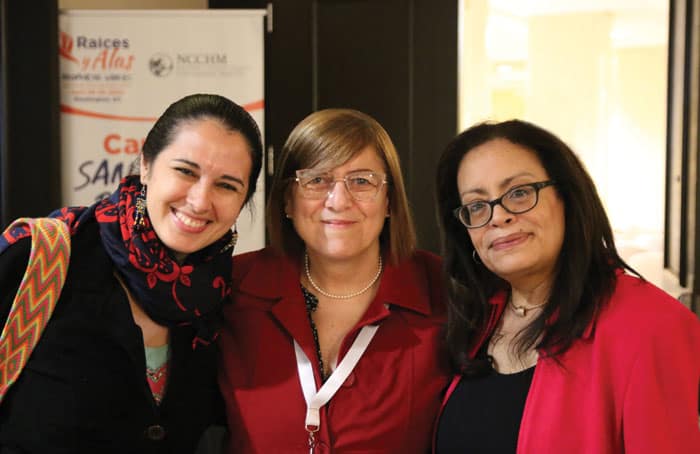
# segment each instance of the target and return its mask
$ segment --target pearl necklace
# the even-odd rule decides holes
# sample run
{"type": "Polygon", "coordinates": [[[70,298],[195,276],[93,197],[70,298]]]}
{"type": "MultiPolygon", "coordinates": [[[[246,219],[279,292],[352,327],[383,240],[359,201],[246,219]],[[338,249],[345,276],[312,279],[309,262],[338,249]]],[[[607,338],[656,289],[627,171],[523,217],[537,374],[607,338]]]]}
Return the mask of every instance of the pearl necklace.
{"type": "Polygon", "coordinates": [[[528,307],[521,305],[515,305],[510,297],[508,303],[511,309],[514,313],[520,317],[526,317],[528,312],[538,308],[544,306],[547,302],[542,303],[537,305],[528,307]]]}
{"type": "Polygon", "coordinates": [[[310,273],[308,253],[305,253],[304,261],[305,273],[308,280],[315,290],[326,297],[334,299],[349,299],[361,295],[370,289],[376,282],[379,278],[383,270],[383,264],[381,256],[379,256],[377,272],[371,281],[362,289],[352,293],[343,295],[333,294],[325,291],[318,286],[312,278],[310,273]]]}

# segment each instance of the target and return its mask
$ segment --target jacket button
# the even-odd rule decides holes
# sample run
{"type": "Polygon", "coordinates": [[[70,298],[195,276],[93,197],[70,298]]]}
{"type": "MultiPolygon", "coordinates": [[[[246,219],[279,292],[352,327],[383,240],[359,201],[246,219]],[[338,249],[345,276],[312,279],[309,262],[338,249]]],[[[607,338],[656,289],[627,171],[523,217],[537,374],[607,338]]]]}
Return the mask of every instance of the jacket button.
{"type": "Polygon", "coordinates": [[[166,434],[165,429],[160,425],[156,424],[148,427],[146,430],[145,434],[148,439],[155,441],[160,441],[164,439],[166,434]]]}

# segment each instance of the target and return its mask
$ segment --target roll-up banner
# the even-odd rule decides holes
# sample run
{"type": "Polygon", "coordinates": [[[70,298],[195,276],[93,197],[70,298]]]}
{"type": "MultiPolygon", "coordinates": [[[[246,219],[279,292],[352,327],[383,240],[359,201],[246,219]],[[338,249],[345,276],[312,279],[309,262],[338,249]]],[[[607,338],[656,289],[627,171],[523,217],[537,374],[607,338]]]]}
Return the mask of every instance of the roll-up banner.
{"type": "MultiPolygon", "coordinates": [[[[159,115],[175,100],[192,93],[213,93],[225,96],[246,108],[256,120],[264,136],[264,10],[118,10],[64,10],[59,15],[59,42],[61,118],[62,196],[64,205],[88,205],[112,192],[122,177],[138,170],[138,155],[147,133],[159,115]]],[[[261,173],[251,208],[242,211],[237,224],[239,239],[236,254],[264,247],[264,179],[261,173]]]]}

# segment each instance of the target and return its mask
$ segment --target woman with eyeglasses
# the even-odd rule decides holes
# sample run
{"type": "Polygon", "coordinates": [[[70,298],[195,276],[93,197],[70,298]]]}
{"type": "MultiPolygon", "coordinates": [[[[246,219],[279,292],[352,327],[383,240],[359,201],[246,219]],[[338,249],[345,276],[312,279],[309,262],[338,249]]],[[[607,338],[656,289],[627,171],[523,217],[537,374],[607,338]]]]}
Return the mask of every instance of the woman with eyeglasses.
{"type": "Polygon", "coordinates": [[[283,149],[271,187],[267,213],[270,248],[236,257],[234,269],[234,304],[225,310],[227,326],[220,343],[223,355],[220,382],[226,401],[231,440],[229,453],[313,453],[346,452],[379,453],[429,453],[433,426],[442,394],[449,381],[446,351],[441,348],[441,331],[445,318],[439,257],[415,249],[414,224],[409,210],[396,151],[386,131],[372,118],[355,110],[329,109],[311,114],[293,130],[283,149]]]}
{"type": "Polygon", "coordinates": [[[461,133],[448,145],[441,158],[437,174],[439,217],[443,231],[448,301],[447,341],[455,376],[447,392],[436,431],[435,446],[437,453],[695,453],[700,452],[700,432],[698,426],[698,391],[700,384],[700,324],[696,316],[666,293],[640,278],[617,254],[610,225],[592,180],[577,157],[558,137],[530,123],[514,120],[500,123],[481,123],[461,133]]]}

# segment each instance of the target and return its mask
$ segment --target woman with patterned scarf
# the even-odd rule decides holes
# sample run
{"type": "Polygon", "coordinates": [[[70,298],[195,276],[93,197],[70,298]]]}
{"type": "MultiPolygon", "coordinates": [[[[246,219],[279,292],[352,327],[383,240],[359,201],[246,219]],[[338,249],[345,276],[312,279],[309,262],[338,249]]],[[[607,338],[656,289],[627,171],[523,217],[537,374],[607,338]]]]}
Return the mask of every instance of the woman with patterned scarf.
{"type": "MultiPolygon", "coordinates": [[[[224,419],[216,378],[216,341],[220,324],[220,308],[231,292],[231,256],[236,234],[231,231],[242,207],[252,196],[261,167],[262,148],[259,130],[251,116],[241,107],[220,95],[190,95],[172,104],[156,122],[144,142],[140,163],[140,176],[125,177],[112,195],[88,208],[64,208],[51,215],[65,221],[71,229],[71,254],[67,278],[54,312],[18,380],[8,392],[0,406],[0,453],[194,453],[206,428],[224,419]]],[[[15,229],[0,240],[0,313],[0,327],[4,324],[27,263],[30,245],[27,230],[15,229]]]]}

